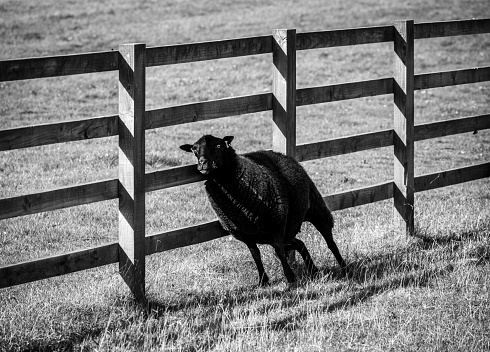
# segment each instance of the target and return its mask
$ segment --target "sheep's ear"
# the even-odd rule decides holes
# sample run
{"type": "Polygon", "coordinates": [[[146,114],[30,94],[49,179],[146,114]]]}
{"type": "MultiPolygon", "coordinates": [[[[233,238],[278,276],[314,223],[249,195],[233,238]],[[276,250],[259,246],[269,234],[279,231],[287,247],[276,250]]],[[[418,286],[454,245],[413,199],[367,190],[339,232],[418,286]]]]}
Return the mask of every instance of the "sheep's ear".
{"type": "Polygon", "coordinates": [[[234,138],[234,136],[225,136],[223,139],[225,142],[227,148],[229,148],[234,138]]]}
{"type": "Polygon", "coordinates": [[[191,153],[193,153],[192,148],[193,146],[189,144],[183,144],[185,145],[181,145],[180,148],[181,149],[184,151],[191,153]]]}

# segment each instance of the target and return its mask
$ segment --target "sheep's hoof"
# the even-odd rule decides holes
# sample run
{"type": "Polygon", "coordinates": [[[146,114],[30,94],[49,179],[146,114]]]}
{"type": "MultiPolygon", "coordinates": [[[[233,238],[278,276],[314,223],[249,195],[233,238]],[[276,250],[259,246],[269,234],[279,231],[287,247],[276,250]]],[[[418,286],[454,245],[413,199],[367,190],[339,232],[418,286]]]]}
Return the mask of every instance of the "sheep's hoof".
{"type": "Polygon", "coordinates": [[[269,285],[269,280],[268,276],[264,274],[264,276],[260,278],[259,282],[259,286],[264,287],[269,285]]]}
{"type": "Polygon", "coordinates": [[[286,277],[289,284],[293,284],[296,283],[296,277],[293,273],[293,275],[289,275],[286,277]]]}

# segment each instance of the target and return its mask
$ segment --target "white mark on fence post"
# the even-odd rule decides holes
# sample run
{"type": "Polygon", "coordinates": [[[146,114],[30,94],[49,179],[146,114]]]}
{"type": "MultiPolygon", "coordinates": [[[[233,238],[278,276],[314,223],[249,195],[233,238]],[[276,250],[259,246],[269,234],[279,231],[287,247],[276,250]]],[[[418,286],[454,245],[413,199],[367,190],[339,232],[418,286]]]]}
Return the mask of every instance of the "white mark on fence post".
{"type": "MultiPolygon", "coordinates": [[[[273,150],[283,153],[294,158],[296,157],[296,29],[275,29],[273,33],[272,47],[273,57],[273,100],[272,104],[273,116],[273,150]]],[[[287,255],[289,262],[295,262],[294,251],[290,251],[287,255]]]]}
{"type": "Polygon", "coordinates": [[[394,131],[393,135],[394,153],[394,223],[395,231],[402,231],[412,235],[414,227],[414,122],[414,20],[395,21],[394,30],[394,78],[393,82],[394,100],[394,131]]]}
{"type": "Polygon", "coordinates": [[[146,44],[125,44],[119,46],[119,122],[118,127],[119,137],[119,267],[121,275],[137,300],[143,300],[145,296],[145,86],[146,44]]]}

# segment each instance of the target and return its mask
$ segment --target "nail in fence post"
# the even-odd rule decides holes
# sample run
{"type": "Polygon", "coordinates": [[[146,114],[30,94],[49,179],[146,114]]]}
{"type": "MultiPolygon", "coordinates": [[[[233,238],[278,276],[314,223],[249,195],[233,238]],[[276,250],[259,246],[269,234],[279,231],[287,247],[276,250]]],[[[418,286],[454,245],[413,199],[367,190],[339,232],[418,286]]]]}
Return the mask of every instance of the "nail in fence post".
{"type": "MultiPolygon", "coordinates": [[[[273,55],[273,99],[272,103],[273,113],[273,150],[274,150],[295,158],[296,140],[296,29],[277,29],[273,31],[272,49],[273,55]]],[[[287,256],[290,262],[295,262],[294,251],[290,251],[287,256]]]]}
{"type": "Polygon", "coordinates": [[[393,83],[394,99],[394,202],[394,225],[395,231],[400,231],[410,235],[414,229],[414,23],[412,19],[404,21],[396,21],[394,27],[394,79],[393,83]]]}
{"type": "Polygon", "coordinates": [[[145,296],[145,120],[145,86],[146,44],[125,44],[119,46],[119,119],[118,123],[119,139],[119,267],[121,275],[137,300],[144,300],[145,296]]]}

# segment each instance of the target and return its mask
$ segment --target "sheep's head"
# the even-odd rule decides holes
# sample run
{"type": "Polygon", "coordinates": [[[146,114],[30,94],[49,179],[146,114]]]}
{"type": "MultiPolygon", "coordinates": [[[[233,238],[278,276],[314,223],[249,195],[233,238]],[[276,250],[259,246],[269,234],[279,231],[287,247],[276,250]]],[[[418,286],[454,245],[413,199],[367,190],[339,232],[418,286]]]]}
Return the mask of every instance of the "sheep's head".
{"type": "Polygon", "coordinates": [[[197,168],[203,175],[210,175],[223,167],[227,154],[234,149],[231,147],[231,143],[234,138],[233,136],[227,136],[222,139],[209,135],[205,135],[193,144],[185,144],[179,147],[186,152],[194,153],[198,161],[197,168]]]}

